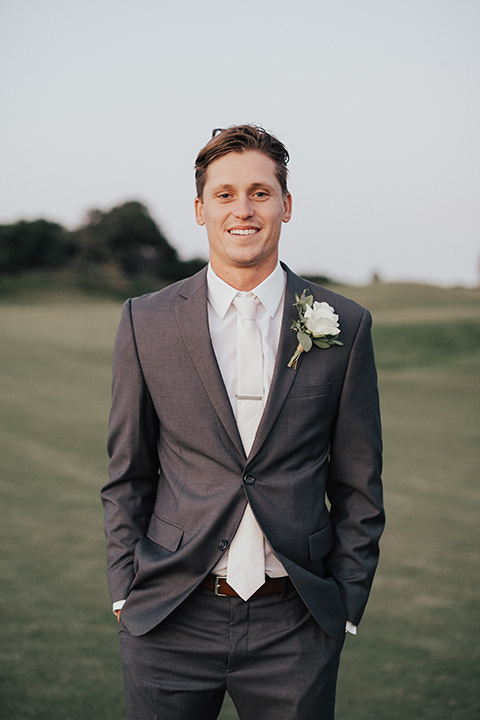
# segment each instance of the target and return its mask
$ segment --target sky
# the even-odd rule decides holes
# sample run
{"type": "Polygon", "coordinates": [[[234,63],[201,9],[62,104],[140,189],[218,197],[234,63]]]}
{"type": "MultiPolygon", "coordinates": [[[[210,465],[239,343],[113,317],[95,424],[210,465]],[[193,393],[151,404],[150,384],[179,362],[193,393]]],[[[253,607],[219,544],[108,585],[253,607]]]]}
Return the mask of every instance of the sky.
{"type": "Polygon", "coordinates": [[[376,272],[383,280],[474,286],[480,277],[480,1],[474,0],[216,0],[1,0],[0,13],[0,224],[45,217],[71,228],[78,226],[93,207],[105,210],[128,200],[141,200],[183,259],[209,256],[205,230],[195,224],[193,164],[198,151],[209,139],[213,128],[254,121],[283,140],[291,155],[289,187],[293,197],[293,218],[283,229],[279,255],[295,272],[326,275],[340,281],[365,285],[376,272]]]}

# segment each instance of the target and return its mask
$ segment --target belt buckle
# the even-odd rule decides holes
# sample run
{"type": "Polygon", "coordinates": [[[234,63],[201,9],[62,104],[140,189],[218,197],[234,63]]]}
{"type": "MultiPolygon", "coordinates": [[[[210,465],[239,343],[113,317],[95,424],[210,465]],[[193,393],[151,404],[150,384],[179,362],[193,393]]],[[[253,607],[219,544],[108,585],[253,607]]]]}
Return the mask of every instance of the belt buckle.
{"type": "Polygon", "coordinates": [[[226,577],[217,576],[215,577],[214,590],[214,594],[215,596],[224,597],[228,597],[225,593],[221,593],[219,590],[221,580],[225,580],[226,582],[226,577]]]}

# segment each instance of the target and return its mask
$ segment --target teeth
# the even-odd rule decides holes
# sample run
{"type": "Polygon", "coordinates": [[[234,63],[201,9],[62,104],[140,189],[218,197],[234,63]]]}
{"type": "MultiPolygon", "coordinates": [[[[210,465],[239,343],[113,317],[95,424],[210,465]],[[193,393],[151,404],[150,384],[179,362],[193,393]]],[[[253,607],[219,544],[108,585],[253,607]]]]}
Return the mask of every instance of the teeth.
{"type": "Polygon", "coordinates": [[[235,229],[229,230],[230,234],[237,235],[241,235],[245,236],[248,235],[252,235],[256,233],[257,229],[253,228],[251,229],[235,229]]]}

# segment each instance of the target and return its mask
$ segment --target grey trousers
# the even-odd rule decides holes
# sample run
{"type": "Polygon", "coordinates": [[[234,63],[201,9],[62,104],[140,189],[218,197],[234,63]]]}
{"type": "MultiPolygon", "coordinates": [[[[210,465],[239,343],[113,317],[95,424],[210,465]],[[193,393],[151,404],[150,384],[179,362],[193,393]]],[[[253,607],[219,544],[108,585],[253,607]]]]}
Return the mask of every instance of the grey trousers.
{"type": "Polygon", "coordinates": [[[218,717],[226,690],[230,694],[241,720],[333,720],[336,682],[342,644],[325,634],[314,620],[296,592],[291,590],[285,598],[280,595],[253,598],[246,602],[238,598],[219,597],[205,590],[198,590],[154,630],[141,637],[132,637],[120,619],[119,631],[128,720],[214,720],[218,717]]]}

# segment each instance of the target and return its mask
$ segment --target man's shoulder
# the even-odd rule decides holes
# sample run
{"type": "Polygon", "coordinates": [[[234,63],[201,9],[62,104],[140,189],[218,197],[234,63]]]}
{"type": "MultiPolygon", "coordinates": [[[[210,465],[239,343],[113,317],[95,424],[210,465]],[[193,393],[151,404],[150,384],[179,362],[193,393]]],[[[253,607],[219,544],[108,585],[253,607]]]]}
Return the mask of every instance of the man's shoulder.
{"type": "Polygon", "coordinates": [[[317,302],[326,302],[333,307],[335,312],[339,314],[345,315],[345,313],[354,318],[361,318],[365,313],[369,314],[368,310],[352,299],[346,296],[293,273],[290,269],[285,266],[287,273],[287,281],[294,292],[300,295],[303,290],[309,291],[317,302]]]}
{"type": "Polygon", "coordinates": [[[173,309],[177,303],[194,295],[206,286],[206,269],[204,268],[193,276],[180,280],[157,291],[132,298],[129,301],[132,307],[132,311],[136,313],[146,313],[163,311],[173,309]]]}
{"type": "Polygon", "coordinates": [[[363,316],[366,312],[368,315],[370,311],[352,299],[344,295],[332,290],[319,285],[313,285],[317,290],[312,292],[317,300],[316,291],[318,291],[321,296],[321,301],[323,300],[333,307],[338,312],[347,313],[356,317],[363,316]]]}

